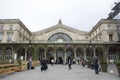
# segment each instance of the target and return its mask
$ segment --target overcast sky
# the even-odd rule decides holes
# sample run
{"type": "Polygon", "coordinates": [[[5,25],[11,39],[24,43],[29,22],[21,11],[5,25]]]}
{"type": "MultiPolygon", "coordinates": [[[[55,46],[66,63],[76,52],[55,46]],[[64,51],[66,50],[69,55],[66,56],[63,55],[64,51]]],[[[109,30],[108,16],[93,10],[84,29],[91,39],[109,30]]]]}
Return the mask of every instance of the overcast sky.
{"type": "Polygon", "coordinates": [[[59,19],[61,19],[63,24],[71,27],[77,29],[84,31],[90,31],[95,24],[97,24],[98,21],[103,18],[107,18],[108,17],[108,13],[110,12],[112,7],[114,6],[114,2],[119,1],[117,0],[0,0],[0,19],[20,19],[27,27],[31,32],[37,31],[53,26],[57,24],[59,19]]]}

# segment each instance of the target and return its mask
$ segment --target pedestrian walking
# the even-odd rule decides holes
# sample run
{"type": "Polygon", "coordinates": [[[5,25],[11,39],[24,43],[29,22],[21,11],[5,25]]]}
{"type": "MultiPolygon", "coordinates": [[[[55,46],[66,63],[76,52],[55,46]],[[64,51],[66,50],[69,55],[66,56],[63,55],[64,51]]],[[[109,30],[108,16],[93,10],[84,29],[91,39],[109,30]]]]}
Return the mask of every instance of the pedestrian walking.
{"type": "Polygon", "coordinates": [[[72,69],[71,64],[72,66],[72,61],[71,57],[68,57],[68,68],[69,70],[72,69]]]}
{"type": "Polygon", "coordinates": [[[41,71],[44,71],[48,69],[47,62],[44,58],[41,60],[41,71]]]}
{"type": "Polygon", "coordinates": [[[94,64],[95,60],[95,56],[94,58],[93,56],[91,64],[91,69],[94,69],[94,66],[95,62],[94,64]]]}
{"type": "Polygon", "coordinates": [[[30,70],[32,67],[32,59],[31,55],[28,59],[28,69],[30,70]]]}
{"type": "Polygon", "coordinates": [[[94,62],[95,74],[99,74],[99,70],[98,72],[99,67],[98,58],[96,56],[94,60],[96,60],[94,62]]]}
{"type": "Polygon", "coordinates": [[[85,61],[83,57],[81,63],[84,68],[85,65],[85,61]]]}

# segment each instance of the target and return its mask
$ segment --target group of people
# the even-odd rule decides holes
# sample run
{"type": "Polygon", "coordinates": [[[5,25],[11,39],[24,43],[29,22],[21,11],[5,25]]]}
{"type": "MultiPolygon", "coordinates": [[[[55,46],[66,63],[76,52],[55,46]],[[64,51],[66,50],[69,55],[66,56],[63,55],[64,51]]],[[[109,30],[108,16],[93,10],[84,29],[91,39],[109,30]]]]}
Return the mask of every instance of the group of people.
{"type": "MultiPolygon", "coordinates": [[[[101,67],[99,61],[97,57],[93,57],[91,64],[91,69],[94,69],[95,70],[95,74],[99,74],[100,70],[101,72],[101,67]]],[[[81,63],[84,68],[86,62],[84,59],[84,58],[82,58],[81,63]]]]}
{"type": "MultiPolygon", "coordinates": [[[[97,57],[93,57],[92,64],[91,62],[92,66],[91,64],[92,69],[94,69],[95,70],[95,74],[99,74],[100,70],[101,72],[101,67],[99,61],[97,57]]],[[[72,61],[71,57],[68,57],[68,66],[70,70],[71,68],[72,61]]],[[[86,62],[83,57],[82,59],[81,57],[80,64],[84,67],[86,63],[86,62]]]]}
{"type": "MultiPolygon", "coordinates": [[[[43,58],[40,60],[41,66],[41,71],[44,71],[48,69],[47,60],[46,62],[45,58],[43,58]]],[[[69,70],[73,68],[71,68],[72,62],[72,58],[70,57],[68,57],[68,68],[69,70]]],[[[53,66],[55,62],[53,61],[55,60],[51,59],[51,65],[53,66]]]]}
{"type": "MultiPolygon", "coordinates": [[[[99,74],[99,72],[101,69],[98,58],[97,57],[93,57],[91,65],[92,68],[95,69],[95,74],[99,74]]],[[[44,59],[46,58],[42,58],[40,61],[41,65],[41,71],[47,70],[48,68],[47,62],[48,64],[47,60],[44,59]]],[[[71,57],[68,57],[67,59],[68,69],[71,70],[72,69],[71,65],[73,64],[73,61],[71,57]]],[[[31,69],[32,67],[32,57],[29,57],[28,60],[28,69],[31,69]]],[[[83,67],[85,66],[85,62],[87,62],[83,59],[85,58],[81,58],[81,61],[80,62],[83,67]]],[[[54,60],[52,58],[51,60],[51,65],[55,64],[54,63],[54,60]]]]}

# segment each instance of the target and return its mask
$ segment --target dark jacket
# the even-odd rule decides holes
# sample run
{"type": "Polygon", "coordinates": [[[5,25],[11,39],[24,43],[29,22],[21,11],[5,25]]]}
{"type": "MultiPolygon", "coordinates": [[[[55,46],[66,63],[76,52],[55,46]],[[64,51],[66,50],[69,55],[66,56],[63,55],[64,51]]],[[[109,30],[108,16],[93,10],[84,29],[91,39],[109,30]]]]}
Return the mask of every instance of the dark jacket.
{"type": "Polygon", "coordinates": [[[43,66],[47,66],[47,61],[45,60],[41,60],[41,65],[43,66]]]}
{"type": "Polygon", "coordinates": [[[68,64],[72,64],[72,60],[71,57],[68,57],[68,64]]]}

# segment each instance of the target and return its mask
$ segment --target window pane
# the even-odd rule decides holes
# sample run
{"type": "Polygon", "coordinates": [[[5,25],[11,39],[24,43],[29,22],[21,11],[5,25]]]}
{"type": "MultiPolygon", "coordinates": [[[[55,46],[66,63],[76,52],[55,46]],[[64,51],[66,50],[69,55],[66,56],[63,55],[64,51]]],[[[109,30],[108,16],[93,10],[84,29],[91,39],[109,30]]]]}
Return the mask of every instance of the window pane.
{"type": "Polygon", "coordinates": [[[13,30],[13,25],[9,25],[10,30],[13,30]]]}
{"type": "Polygon", "coordinates": [[[0,25],[0,30],[3,30],[3,25],[0,25]]]}
{"type": "Polygon", "coordinates": [[[57,41],[61,39],[61,40],[66,41],[72,41],[72,38],[68,35],[64,33],[58,33],[54,34],[51,36],[50,37],[48,40],[49,41],[57,41]]]}
{"type": "Polygon", "coordinates": [[[12,40],[12,33],[8,32],[7,35],[7,40],[8,42],[12,40]]]}
{"type": "Polygon", "coordinates": [[[111,34],[109,34],[109,41],[113,41],[113,35],[111,34]]]}
{"type": "Polygon", "coordinates": [[[0,34],[0,42],[2,39],[3,34],[1,32],[0,34]]]}

